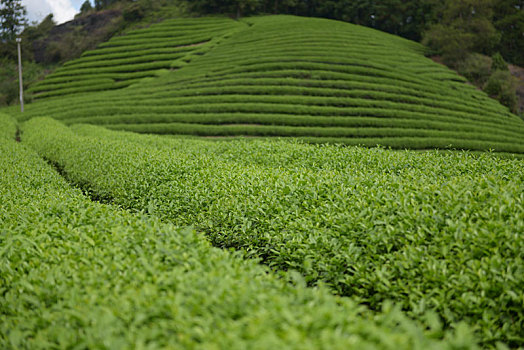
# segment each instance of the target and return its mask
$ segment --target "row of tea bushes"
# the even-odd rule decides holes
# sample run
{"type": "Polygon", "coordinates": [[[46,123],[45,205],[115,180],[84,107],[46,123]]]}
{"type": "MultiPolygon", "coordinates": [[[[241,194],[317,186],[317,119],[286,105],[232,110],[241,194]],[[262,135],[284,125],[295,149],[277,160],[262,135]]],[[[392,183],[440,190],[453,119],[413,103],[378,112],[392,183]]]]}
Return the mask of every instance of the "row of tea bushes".
{"type": "Polygon", "coordinates": [[[44,157],[59,165],[69,180],[85,188],[96,198],[108,200],[129,209],[147,212],[177,225],[193,225],[217,246],[241,249],[246,256],[260,259],[276,271],[298,271],[308,285],[325,284],[336,294],[351,297],[378,312],[389,299],[399,303],[410,316],[423,322],[429,312],[436,314],[446,329],[464,321],[474,326],[484,346],[493,346],[499,341],[515,347],[523,344],[524,238],[520,233],[524,231],[524,165],[521,160],[502,160],[488,154],[478,156],[467,153],[406,152],[333,146],[315,146],[283,141],[232,141],[228,143],[164,138],[112,132],[93,126],[74,126],[73,131],[51,119],[33,119],[24,126],[23,140],[44,157]]]}
{"type": "Polygon", "coordinates": [[[29,148],[14,141],[16,127],[14,121],[4,116],[0,116],[0,254],[0,348],[5,349],[84,348],[95,349],[147,348],[222,349],[344,349],[356,347],[363,349],[477,349],[469,329],[462,324],[454,333],[444,331],[438,322],[430,318],[425,329],[406,318],[399,309],[390,304],[376,314],[348,299],[335,297],[323,288],[309,289],[297,274],[289,273],[285,279],[278,279],[254,261],[245,261],[237,254],[211,247],[203,236],[188,228],[179,229],[153,218],[129,213],[112,206],[93,202],[84,196],[80,190],[72,188],[53,168],[29,148]]]}

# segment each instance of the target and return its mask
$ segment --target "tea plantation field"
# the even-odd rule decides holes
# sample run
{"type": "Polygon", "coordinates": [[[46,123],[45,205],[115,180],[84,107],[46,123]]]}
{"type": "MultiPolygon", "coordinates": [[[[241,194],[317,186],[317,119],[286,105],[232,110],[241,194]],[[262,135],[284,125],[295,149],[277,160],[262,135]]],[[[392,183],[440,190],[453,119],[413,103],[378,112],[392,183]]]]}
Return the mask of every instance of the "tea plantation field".
{"type": "MultiPolygon", "coordinates": [[[[52,195],[55,204],[48,204],[49,197],[38,198],[42,207],[25,209],[35,199],[23,193],[28,185],[32,192],[47,189],[50,181],[32,178],[40,172],[19,161],[14,162],[34,175],[10,175],[13,183],[28,181],[13,189],[5,186],[6,203],[18,198],[6,212],[8,229],[3,240],[6,288],[20,305],[8,309],[12,317],[28,317],[28,309],[47,304],[44,290],[31,284],[52,281],[47,272],[33,272],[31,265],[51,264],[66,275],[73,274],[79,263],[89,271],[94,263],[105,277],[86,272],[87,282],[81,276],[68,282],[93,283],[104,288],[116,288],[111,299],[115,304],[127,287],[118,287],[121,272],[131,285],[145,281],[153,296],[176,293],[179,282],[169,282],[173,263],[187,273],[204,274],[192,270],[192,253],[180,248],[174,252],[163,240],[188,238],[228,250],[218,252],[206,245],[198,263],[215,267],[214,258],[206,259],[207,249],[228,257],[231,251],[238,264],[256,269],[252,259],[272,268],[266,278],[279,283],[290,282],[282,297],[294,299],[294,287],[306,293],[318,293],[337,304],[365,307],[356,319],[378,320],[391,308],[427,338],[443,341],[442,346],[459,333],[473,332],[475,338],[463,338],[467,347],[477,342],[483,347],[524,345],[524,162],[519,159],[503,159],[487,154],[398,151],[324,145],[310,145],[295,141],[236,140],[225,142],[148,136],[112,131],[89,125],[66,126],[50,118],[35,118],[21,125],[22,145],[9,144],[32,154],[27,147],[55,166],[69,183],[84,190],[92,199],[113,205],[96,204],[74,191],[83,202],[62,208],[63,194],[52,195]],[[47,245],[70,244],[82,244],[68,257],[49,258],[47,245]],[[124,249],[112,239],[121,239],[128,243],[125,262],[112,261],[112,249],[124,249]],[[106,210],[112,219],[91,219],[87,204],[106,210]],[[134,227],[144,222],[156,228],[143,228],[135,238],[134,227]],[[179,231],[166,225],[194,228],[198,234],[179,231]],[[113,216],[124,216],[129,224],[112,224],[113,216]],[[58,230],[54,240],[39,230],[58,230]],[[45,221],[35,228],[26,216],[45,221]],[[13,287],[18,278],[25,281],[20,290],[13,287]],[[108,255],[101,263],[97,254],[108,255]],[[130,212],[120,212],[115,205],[130,212]],[[121,271],[130,268],[129,276],[121,271]],[[22,238],[26,231],[32,236],[22,238]]],[[[261,287],[230,287],[238,273],[227,270],[211,272],[213,283],[208,285],[206,274],[193,286],[215,301],[214,293],[221,293],[238,313],[243,302],[274,311],[272,300],[261,287]],[[267,302],[251,299],[250,293],[267,302]]],[[[341,336],[346,334],[336,322],[347,320],[346,311],[332,309],[318,320],[316,311],[300,311],[296,326],[302,327],[302,316],[341,336]]],[[[236,318],[235,312],[214,304],[206,311],[190,311],[212,324],[208,317],[236,318]]],[[[74,291],[76,299],[100,303],[96,286],[74,291]]],[[[157,321],[167,328],[173,311],[163,311],[158,319],[150,315],[144,310],[151,328],[157,321]]],[[[412,347],[413,336],[381,325],[412,347]]],[[[79,318],[78,329],[94,322],[79,318]]],[[[12,171],[13,161],[9,161],[4,172],[12,171]]],[[[3,162],[20,156],[10,155],[3,162]]],[[[49,302],[55,307],[56,295],[49,302]]],[[[276,308],[285,313],[287,306],[276,308]]],[[[61,188],[68,185],[61,179],[61,188]]]]}
{"type": "Polygon", "coordinates": [[[168,20],[118,36],[64,66],[31,88],[36,100],[21,114],[13,107],[0,110],[0,348],[4,349],[160,349],[524,349],[524,122],[448,69],[425,58],[422,45],[349,23],[289,16],[268,16],[233,20],[217,17],[168,20]]]}
{"type": "MultiPolygon", "coordinates": [[[[212,247],[203,233],[190,228],[178,228],[154,215],[125,211],[113,205],[94,202],[73,186],[31,148],[38,134],[58,125],[50,120],[36,120],[24,126],[24,143],[15,142],[17,127],[13,119],[0,114],[0,348],[5,349],[48,349],[53,348],[104,349],[136,348],[219,349],[477,349],[477,340],[472,336],[473,329],[464,323],[453,324],[454,329],[446,328],[435,314],[428,313],[423,321],[411,320],[394,303],[384,303],[379,311],[374,311],[353,299],[336,297],[325,287],[309,288],[297,270],[278,276],[253,260],[245,259],[242,254],[212,247]],[[43,129],[35,133],[34,127],[43,129]]],[[[69,168],[70,164],[50,155],[62,149],[64,138],[42,140],[37,148],[41,155],[46,149],[58,168],[69,168]]],[[[75,134],[64,126],[58,128],[74,139],[87,137],[75,134]]],[[[99,171],[86,162],[86,174],[99,171]]],[[[129,157],[136,155],[131,137],[129,157]]],[[[112,182],[120,180],[115,167],[112,182]]],[[[97,140],[86,138],[88,148],[97,140]]],[[[115,189],[108,185],[104,197],[115,189]]],[[[100,146],[105,147],[107,141],[100,140],[100,146]]],[[[79,147],[70,153],[73,158],[79,147]]],[[[66,176],[71,181],[75,173],[66,176]]],[[[158,149],[152,144],[151,151],[158,149]]]]}
{"type": "Polygon", "coordinates": [[[218,137],[244,136],[267,137],[298,137],[307,142],[373,146],[380,145],[401,149],[420,149],[443,148],[481,150],[524,154],[524,122],[495,101],[465,82],[464,78],[425,57],[423,47],[416,43],[367,28],[337,21],[287,16],[268,16],[243,19],[239,21],[221,18],[179,19],[169,20],[116,37],[62,67],[32,88],[37,102],[27,106],[27,114],[17,116],[21,120],[42,116],[52,117],[68,125],[80,123],[99,124],[109,128],[143,133],[178,134],[218,137]]]}

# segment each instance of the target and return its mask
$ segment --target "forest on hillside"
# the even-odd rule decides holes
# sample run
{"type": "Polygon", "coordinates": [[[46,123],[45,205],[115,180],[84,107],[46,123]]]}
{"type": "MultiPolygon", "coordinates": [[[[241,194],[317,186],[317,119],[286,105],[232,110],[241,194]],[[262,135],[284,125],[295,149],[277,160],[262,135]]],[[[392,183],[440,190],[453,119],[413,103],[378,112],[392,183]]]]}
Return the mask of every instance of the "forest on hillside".
{"type": "Polygon", "coordinates": [[[420,42],[427,46],[429,56],[437,56],[440,61],[459,72],[480,88],[515,112],[519,112],[519,104],[516,90],[520,82],[511,75],[506,62],[524,67],[524,0],[295,0],[164,0],[160,1],[142,0],[86,0],[76,18],[71,22],[56,27],[51,14],[40,23],[27,24],[21,0],[0,0],[0,59],[2,63],[1,76],[9,75],[8,79],[3,79],[0,88],[0,105],[12,104],[16,99],[15,74],[11,69],[16,66],[14,37],[20,32],[24,40],[24,61],[29,62],[29,81],[38,80],[58,64],[79,56],[84,51],[92,48],[135,23],[146,20],[158,20],[168,8],[177,8],[176,15],[226,14],[234,18],[262,14],[289,14],[301,16],[329,18],[363,25],[420,42]]]}

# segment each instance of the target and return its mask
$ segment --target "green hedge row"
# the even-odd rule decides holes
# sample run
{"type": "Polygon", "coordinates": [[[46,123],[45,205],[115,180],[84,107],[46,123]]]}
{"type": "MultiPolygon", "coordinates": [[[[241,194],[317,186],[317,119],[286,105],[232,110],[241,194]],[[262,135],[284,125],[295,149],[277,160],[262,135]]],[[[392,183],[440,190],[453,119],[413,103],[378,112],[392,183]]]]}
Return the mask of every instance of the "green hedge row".
{"type": "MultiPolygon", "coordinates": [[[[286,61],[292,59],[343,65],[348,65],[355,64],[351,61],[356,61],[360,64],[366,63],[378,68],[393,70],[397,69],[406,65],[405,73],[410,74],[416,74],[417,72],[407,65],[406,57],[389,59],[388,55],[394,54],[394,50],[389,51],[384,49],[379,52],[369,52],[365,50],[365,46],[360,47],[356,47],[352,44],[352,50],[349,51],[340,47],[340,43],[334,42],[330,45],[319,38],[315,38],[317,45],[313,45],[310,37],[308,42],[301,43],[294,40],[277,46],[271,43],[262,44],[256,43],[239,47],[231,47],[229,50],[221,52],[214,52],[212,60],[204,59],[199,63],[204,64],[212,63],[216,67],[224,67],[233,64],[238,64],[243,63],[253,58],[249,51],[256,50],[260,50],[259,57],[261,61],[266,61],[269,59],[281,58],[286,61]],[[322,47],[318,44],[322,40],[322,47]]],[[[408,61],[415,62],[420,61],[420,56],[414,56],[408,61]]]]}
{"type": "MultiPolygon", "coordinates": [[[[238,81],[238,85],[218,86],[210,84],[206,87],[181,87],[177,90],[173,91],[158,92],[154,97],[163,96],[167,97],[190,96],[215,95],[232,95],[236,94],[259,95],[295,96],[300,95],[319,97],[327,97],[350,98],[377,100],[392,102],[399,102],[409,104],[423,105],[429,107],[444,109],[469,113],[476,113],[491,116],[499,117],[502,108],[499,108],[497,112],[490,112],[479,106],[475,108],[462,104],[443,101],[438,101],[434,98],[412,96],[404,93],[388,92],[386,87],[382,85],[378,86],[376,90],[370,89],[362,83],[359,89],[336,89],[325,87],[315,87],[295,85],[271,85],[268,79],[256,85],[254,83],[243,85],[243,81],[238,81]]],[[[147,97],[147,95],[141,94],[136,96],[139,98],[142,96],[147,97]]]]}
{"type": "MultiPolygon", "coordinates": [[[[290,272],[286,280],[276,278],[255,262],[242,260],[239,255],[211,247],[203,237],[190,229],[179,229],[154,219],[128,213],[114,207],[93,202],[85,198],[79,190],[72,189],[48,164],[24,146],[2,138],[0,144],[0,197],[3,209],[0,213],[0,307],[2,318],[0,325],[0,346],[4,349],[83,348],[129,348],[240,349],[245,348],[268,349],[344,349],[354,347],[374,349],[476,349],[475,343],[466,327],[459,327],[455,333],[444,332],[438,322],[428,323],[433,328],[426,330],[409,320],[397,308],[387,305],[382,312],[373,314],[351,300],[333,297],[324,288],[314,289],[306,288],[302,279],[290,272]]],[[[5,130],[4,120],[0,119],[0,130],[5,130]]]]}
{"type": "Polygon", "coordinates": [[[84,136],[78,136],[57,122],[47,119],[33,119],[24,126],[23,139],[43,156],[59,165],[69,179],[99,197],[131,209],[142,210],[178,225],[194,225],[200,231],[205,232],[216,246],[240,248],[246,255],[259,258],[278,271],[299,271],[309,286],[321,281],[338,294],[349,296],[379,311],[387,300],[395,300],[412,317],[424,322],[429,311],[434,324],[454,328],[458,322],[465,321],[474,327],[484,346],[493,346],[499,341],[515,347],[523,344],[524,310],[521,302],[524,295],[524,237],[518,233],[523,231],[524,167],[521,160],[503,160],[489,155],[473,156],[467,153],[407,152],[328,146],[311,146],[286,142],[233,141],[222,143],[134,136],[127,142],[127,134],[109,133],[94,127],[75,127],[76,132],[84,128],[84,136]]]}
{"type": "Polygon", "coordinates": [[[207,17],[189,18],[167,19],[163,21],[150,26],[146,28],[137,29],[128,31],[125,33],[132,35],[141,33],[145,31],[147,32],[151,31],[153,32],[158,30],[169,29],[175,30],[179,29],[194,28],[192,27],[201,28],[213,28],[225,26],[232,26],[238,23],[237,22],[225,17],[217,17],[205,16],[207,17]]]}
{"type": "MultiPolygon", "coordinates": [[[[474,108],[457,103],[451,103],[444,101],[438,101],[433,98],[423,98],[404,94],[385,92],[381,89],[377,91],[367,89],[363,87],[359,89],[339,89],[295,86],[291,85],[269,85],[267,80],[257,85],[243,85],[239,80],[238,85],[220,86],[211,85],[206,87],[182,87],[174,91],[165,89],[154,94],[154,98],[161,98],[171,99],[180,97],[189,98],[204,98],[201,96],[213,96],[209,99],[219,98],[214,96],[227,95],[227,99],[232,98],[232,103],[237,95],[246,96],[245,103],[252,99],[258,99],[253,96],[264,95],[273,95],[273,99],[288,99],[295,102],[295,98],[307,100],[301,104],[318,104],[322,103],[334,106],[346,104],[359,105],[374,103],[387,108],[399,106],[399,102],[409,109],[410,105],[417,105],[417,110],[424,111],[431,109],[436,110],[438,115],[450,112],[457,112],[475,114],[480,114],[485,117],[500,117],[501,108],[496,112],[487,111],[480,106],[474,108]]],[[[138,93],[133,97],[146,101],[151,98],[149,94],[138,93]]],[[[266,99],[262,97],[258,100],[266,99]]]]}
{"type": "Polygon", "coordinates": [[[212,73],[215,75],[226,75],[238,73],[253,73],[270,71],[287,70],[287,69],[300,70],[307,72],[318,71],[325,71],[352,76],[355,75],[373,77],[386,78],[413,83],[421,85],[428,84],[421,79],[394,71],[379,69],[367,66],[364,63],[357,66],[351,66],[333,65],[326,63],[304,62],[281,62],[280,61],[267,63],[256,63],[245,65],[240,65],[225,67],[212,73]]]}
{"type": "Polygon", "coordinates": [[[521,134],[516,132],[497,130],[498,136],[493,136],[493,127],[487,126],[472,125],[468,123],[453,122],[412,119],[365,117],[319,117],[304,115],[260,114],[248,114],[230,113],[220,114],[216,113],[202,114],[157,114],[136,114],[129,114],[104,116],[72,117],[61,120],[68,125],[82,123],[103,125],[116,124],[183,123],[190,123],[214,125],[232,124],[277,125],[287,126],[322,127],[386,127],[407,128],[426,129],[426,131],[436,130],[462,132],[470,132],[490,135],[496,139],[500,136],[514,139],[517,143],[521,143],[521,134]]]}
{"type": "MultiPolygon", "coordinates": [[[[156,105],[151,102],[133,103],[133,101],[115,101],[114,103],[106,102],[88,106],[73,115],[65,110],[53,116],[60,119],[62,114],[64,117],[83,116],[89,116],[94,111],[98,110],[105,115],[129,113],[144,113],[148,112],[155,113],[245,113],[283,114],[296,115],[333,116],[371,116],[393,118],[410,118],[410,116],[418,116],[422,121],[426,115],[430,120],[433,115],[438,120],[441,116],[452,117],[456,120],[475,124],[476,120],[468,114],[450,112],[443,115],[423,106],[418,107],[413,105],[409,108],[404,108],[400,103],[397,108],[381,108],[378,102],[369,99],[370,106],[340,107],[321,105],[309,105],[286,103],[286,97],[269,96],[268,100],[280,100],[281,103],[262,102],[255,99],[251,102],[245,102],[239,95],[235,101],[229,98],[223,97],[214,101],[204,99],[192,98],[195,103],[181,104],[181,99],[171,101],[158,99],[156,105]],[[195,102],[200,100],[206,101],[203,105],[195,102]]],[[[517,119],[500,121],[498,128],[505,130],[515,130],[521,133],[522,123],[517,119]]],[[[495,120],[479,117],[479,121],[488,121],[495,125],[495,120]]]]}
{"type": "Polygon", "coordinates": [[[143,123],[161,123],[176,122],[210,124],[251,124],[274,125],[303,126],[358,126],[395,127],[404,128],[409,127],[413,128],[484,133],[517,139],[517,143],[521,143],[521,132],[517,129],[502,127],[494,123],[483,123],[477,122],[473,125],[467,121],[451,117],[424,115],[406,112],[400,114],[389,112],[381,115],[372,109],[355,116],[316,116],[305,114],[297,115],[291,114],[238,112],[228,111],[217,112],[207,111],[201,112],[193,110],[189,111],[183,109],[157,108],[152,109],[136,107],[137,108],[91,107],[86,111],[75,113],[72,105],[69,110],[44,109],[31,113],[32,117],[39,116],[51,115],[67,124],[81,123],[100,124],[130,123],[134,124],[143,123]]]}
{"type": "MultiPolygon", "coordinates": [[[[348,108],[281,104],[253,103],[215,103],[180,105],[175,104],[154,106],[140,103],[134,104],[130,103],[126,104],[116,101],[112,104],[101,103],[82,108],[77,106],[42,108],[34,111],[28,110],[27,117],[53,115],[55,119],[66,120],[70,119],[83,120],[90,117],[97,118],[102,116],[109,119],[114,115],[128,115],[131,119],[133,115],[142,115],[147,114],[152,115],[151,120],[155,120],[155,115],[185,115],[202,114],[242,116],[275,114],[290,118],[305,116],[313,116],[312,121],[324,118],[329,121],[336,119],[350,119],[356,117],[370,117],[386,119],[383,123],[391,123],[390,126],[395,126],[395,119],[410,119],[422,124],[426,123],[429,131],[433,122],[447,122],[452,130],[452,122],[461,125],[468,123],[468,119],[461,119],[452,117],[427,115],[420,113],[400,110],[373,108],[348,108]],[[253,111],[259,112],[254,115],[253,111]]],[[[508,137],[516,139],[517,143],[520,143],[521,127],[502,124],[498,125],[493,123],[474,123],[470,130],[484,130],[491,127],[491,133],[495,139],[508,137]]]]}
{"type": "Polygon", "coordinates": [[[105,56],[99,60],[95,61],[78,63],[73,64],[56,71],[64,72],[64,71],[87,68],[100,67],[112,67],[122,65],[134,64],[143,63],[147,63],[155,61],[175,60],[185,56],[185,53],[171,53],[167,54],[143,55],[129,55],[132,57],[126,58],[107,60],[105,56]]]}
{"type": "Polygon", "coordinates": [[[194,77],[183,81],[183,84],[168,84],[156,86],[151,86],[145,91],[141,91],[141,95],[150,95],[154,93],[175,93],[179,90],[192,89],[200,89],[213,87],[218,88],[231,88],[237,86],[251,86],[255,87],[272,86],[281,86],[299,88],[314,88],[320,91],[331,91],[335,94],[342,90],[351,93],[362,91],[363,94],[367,91],[389,93],[396,95],[403,96],[407,99],[424,99],[424,103],[445,105],[449,104],[460,110],[475,111],[481,110],[485,113],[498,115],[510,113],[503,106],[491,100],[477,101],[466,100],[452,96],[441,95],[436,92],[430,92],[422,91],[413,87],[405,87],[393,84],[389,84],[385,81],[375,81],[371,80],[367,81],[339,80],[320,80],[292,77],[278,78],[280,77],[259,77],[253,76],[248,78],[237,76],[223,77],[220,79],[194,77]]]}
{"type": "Polygon", "coordinates": [[[98,48],[102,49],[106,48],[111,49],[112,52],[118,52],[139,49],[137,50],[146,49],[157,47],[176,46],[189,45],[203,42],[208,41],[212,39],[214,35],[213,33],[207,33],[198,35],[186,37],[166,39],[161,38],[157,39],[141,40],[127,40],[122,42],[110,41],[100,44],[98,48]]]}
{"type": "Polygon", "coordinates": [[[202,27],[198,26],[171,28],[152,28],[149,30],[144,30],[139,33],[137,32],[112,38],[109,42],[112,44],[122,44],[128,42],[135,42],[142,41],[146,43],[150,40],[157,41],[161,39],[172,38],[175,31],[178,36],[182,36],[193,37],[201,35],[208,35],[210,32],[215,33],[230,31],[232,27],[230,23],[225,24],[227,25],[206,26],[202,27]]]}
{"type": "Polygon", "coordinates": [[[114,90],[124,88],[129,86],[132,84],[140,82],[142,78],[140,79],[130,79],[128,80],[110,83],[102,83],[77,87],[69,87],[69,84],[57,85],[56,88],[47,90],[42,90],[34,97],[39,98],[53,97],[90,92],[94,91],[98,92],[110,90],[114,90]]]}
{"type": "Polygon", "coordinates": [[[100,47],[95,50],[97,55],[116,54],[120,54],[131,51],[135,51],[150,50],[160,48],[165,48],[169,46],[174,47],[182,47],[186,45],[195,45],[203,43],[208,42],[212,39],[212,34],[207,36],[202,36],[195,38],[173,39],[172,41],[168,41],[152,43],[139,43],[131,45],[106,47],[100,47]]]}
{"type": "MultiPolygon", "coordinates": [[[[342,84],[351,81],[366,83],[379,83],[390,87],[399,86],[397,87],[419,90],[420,94],[427,93],[437,94],[436,99],[440,99],[440,96],[457,100],[464,99],[464,104],[477,105],[499,106],[496,101],[490,99],[482,92],[475,90],[468,91],[452,90],[445,88],[439,89],[427,84],[422,85],[404,81],[397,81],[388,78],[367,76],[363,75],[353,75],[329,71],[330,70],[312,71],[302,71],[294,69],[285,70],[258,72],[241,72],[233,74],[222,75],[216,74],[207,74],[205,80],[201,78],[201,81],[220,81],[234,78],[248,80],[259,78],[291,78],[318,81],[318,82],[327,81],[337,81],[342,84]],[[475,104],[475,99],[480,100],[475,104]]],[[[186,74],[187,78],[183,79],[177,79],[176,84],[182,84],[187,80],[192,81],[193,74],[186,74]]],[[[506,114],[509,114],[506,109],[506,114]]]]}
{"type": "Polygon", "coordinates": [[[105,84],[110,84],[114,83],[114,80],[110,78],[99,78],[94,74],[92,79],[85,78],[78,81],[58,81],[54,80],[50,82],[46,81],[31,87],[27,92],[41,92],[51,90],[61,89],[68,88],[80,88],[90,86],[97,86],[105,84]]]}
{"type": "Polygon", "coordinates": [[[2,113],[0,113],[0,140],[14,140],[17,132],[17,125],[15,120],[11,117],[6,114],[2,113]]]}
{"type": "Polygon", "coordinates": [[[102,73],[116,73],[129,72],[144,71],[165,68],[169,68],[172,61],[170,60],[165,60],[161,61],[155,61],[144,63],[131,64],[127,64],[119,65],[111,67],[89,68],[79,68],[73,67],[69,69],[55,72],[52,77],[68,76],[83,75],[89,74],[96,75],[97,72],[102,73]]]}
{"type": "Polygon", "coordinates": [[[166,54],[182,54],[194,50],[194,47],[190,46],[183,47],[170,47],[149,49],[134,51],[124,52],[112,54],[106,54],[100,53],[96,50],[90,51],[85,52],[80,58],[67,62],[62,66],[66,67],[80,63],[85,63],[102,60],[106,60],[111,61],[111,60],[127,58],[139,56],[161,55],[166,54]]]}
{"type": "Polygon", "coordinates": [[[42,84],[60,84],[68,82],[79,82],[85,79],[88,81],[94,79],[105,79],[107,78],[117,80],[123,80],[134,79],[153,76],[151,71],[139,71],[137,72],[113,73],[90,74],[69,76],[59,76],[55,77],[53,76],[42,81],[42,84]]]}
{"type": "Polygon", "coordinates": [[[357,127],[353,128],[341,127],[314,127],[251,125],[227,125],[221,126],[185,123],[137,124],[126,123],[106,125],[110,129],[131,131],[141,133],[160,134],[210,136],[269,136],[286,137],[316,138],[329,142],[346,143],[341,140],[355,138],[356,141],[348,140],[348,144],[357,145],[361,144],[363,138],[370,138],[374,140],[364,142],[363,145],[370,146],[382,145],[397,148],[409,148],[413,149],[430,148],[431,142],[442,139],[446,144],[437,141],[433,148],[449,148],[454,147],[459,149],[486,150],[492,149],[499,152],[510,152],[524,154],[524,145],[519,138],[511,137],[504,137],[490,133],[457,132],[433,130],[387,127],[378,128],[370,127],[357,127]],[[410,140],[427,140],[421,146],[410,140]]]}

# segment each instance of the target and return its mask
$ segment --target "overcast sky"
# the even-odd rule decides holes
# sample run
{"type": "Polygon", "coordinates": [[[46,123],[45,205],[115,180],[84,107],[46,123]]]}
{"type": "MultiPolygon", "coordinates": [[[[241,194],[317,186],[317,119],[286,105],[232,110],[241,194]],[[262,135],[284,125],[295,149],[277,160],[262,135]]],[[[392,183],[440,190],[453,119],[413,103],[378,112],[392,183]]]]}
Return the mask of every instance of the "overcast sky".
{"type": "Polygon", "coordinates": [[[29,22],[35,21],[39,22],[49,14],[53,13],[55,22],[59,24],[73,19],[75,14],[78,13],[81,6],[85,0],[22,0],[22,4],[26,7],[28,15],[29,22]]]}

